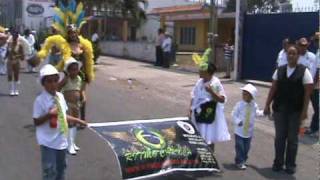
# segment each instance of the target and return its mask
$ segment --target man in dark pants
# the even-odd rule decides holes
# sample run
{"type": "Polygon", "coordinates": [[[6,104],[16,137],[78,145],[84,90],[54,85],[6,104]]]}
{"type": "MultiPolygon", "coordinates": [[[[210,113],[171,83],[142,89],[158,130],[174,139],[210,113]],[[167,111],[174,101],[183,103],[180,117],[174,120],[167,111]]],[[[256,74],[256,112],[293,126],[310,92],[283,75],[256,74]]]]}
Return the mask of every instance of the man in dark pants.
{"type": "Polygon", "coordinates": [[[155,66],[162,66],[163,64],[163,55],[162,44],[165,38],[165,36],[163,31],[161,28],[158,30],[158,34],[156,42],[156,61],[155,66]]]}
{"type": "Polygon", "coordinates": [[[163,62],[162,66],[165,68],[169,68],[170,67],[171,55],[172,51],[171,53],[172,47],[172,40],[170,36],[170,33],[168,32],[165,33],[165,38],[162,44],[163,56],[163,62]]]}
{"type": "Polygon", "coordinates": [[[288,64],[280,67],[276,70],[272,77],[273,81],[266,103],[264,114],[270,114],[270,104],[273,102],[272,108],[274,113],[275,127],[275,157],[272,169],[277,172],[282,170],[284,164],[286,167],[286,172],[293,175],[296,171],[296,159],[298,147],[298,139],[299,129],[303,126],[303,122],[307,117],[307,112],[309,100],[313,85],[313,79],[309,70],[304,65],[297,64],[299,56],[297,47],[290,45],[288,49],[288,64]]]}
{"type": "MultiPolygon", "coordinates": [[[[315,88],[312,93],[311,98],[312,105],[314,110],[314,115],[313,113],[312,120],[310,126],[310,127],[306,132],[306,134],[311,135],[312,135],[318,132],[319,130],[319,90],[318,88],[320,87],[315,87],[315,88]]],[[[319,69],[318,69],[316,74],[315,81],[318,79],[319,75],[319,69]]],[[[319,86],[316,82],[315,85],[315,86],[319,86]]]]}

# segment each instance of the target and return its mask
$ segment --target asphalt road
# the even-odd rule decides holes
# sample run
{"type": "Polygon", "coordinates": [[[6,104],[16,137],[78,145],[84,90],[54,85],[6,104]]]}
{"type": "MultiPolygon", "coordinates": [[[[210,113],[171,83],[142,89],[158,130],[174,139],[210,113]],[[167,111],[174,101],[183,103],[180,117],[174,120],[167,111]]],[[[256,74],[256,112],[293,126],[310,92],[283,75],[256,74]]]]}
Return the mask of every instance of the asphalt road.
{"type": "MultiPolygon", "coordinates": [[[[0,77],[0,103],[1,103],[0,114],[0,180],[41,180],[40,162],[40,151],[36,141],[34,129],[32,122],[32,107],[34,99],[41,90],[41,86],[36,82],[37,74],[22,73],[20,89],[21,89],[21,95],[17,97],[8,97],[8,86],[5,75],[0,77]]],[[[134,88],[130,89],[126,80],[115,80],[109,78],[114,76],[113,72],[108,72],[104,66],[99,66],[97,73],[97,79],[88,87],[88,101],[87,118],[89,122],[106,122],[126,120],[162,118],[170,117],[185,116],[187,108],[189,103],[189,99],[185,99],[178,102],[173,98],[163,98],[166,92],[163,87],[161,92],[157,92],[154,88],[141,82],[135,82],[134,88]]],[[[289,176],[284,173],[274,173],[270,170],[273,158],[273,136],[263,131],[257,130],[255,136],[250,154],[249,167],[246,171],[236,170],[233,164],[234,152],[234,141],[217,144],[217,157],[223,170],[222,175],[206,177],[197,178],[205,180],[212,179],[230,180],[235,179],[239,180],[284,179],[312,180],[317,179],[318,169],[317,151],[311,145],[307,143],[300,146],[298,160],[299,168],[296,176],[289,176]]],[[[110,147],[94,133],[88,129],[79,132],[77,144],[82,148],[77,156],[68,156],[68,162],[67,179],[72,180],[117,180],[121,179],[116,159],[110,147]]],[[[169,176],[161,177],[157,179],[195,179],[195,178],[180,174],[169,176]]],[[[161,81],[166,81],[160,77],[158,86],[161,86],[161,81]]],[[[134,71],[134,69],[124,69],[124,74],[127,71],[134,71]]],[[[153,72],[152,67],[148,71],[153,72]]],[[[188,87],[191,91],[192,86],[188,87]]]]}

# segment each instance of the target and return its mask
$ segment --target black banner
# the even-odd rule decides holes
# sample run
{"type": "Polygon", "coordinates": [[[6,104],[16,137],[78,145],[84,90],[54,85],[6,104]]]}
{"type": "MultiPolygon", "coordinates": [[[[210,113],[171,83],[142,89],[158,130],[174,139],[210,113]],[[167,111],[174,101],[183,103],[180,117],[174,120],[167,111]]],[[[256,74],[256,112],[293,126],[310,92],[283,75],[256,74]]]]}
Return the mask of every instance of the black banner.
{"type": "Polygon", "coordinates": [[[171,172],[176,171],[209,172],[220,172],[218,164],[214,156],[207,145],[201,137],[192,123],[186,118],[170,118],[172,119],[144,120],[90,124],[89,127],[110,144],[114,152],[117,156],[123,179],[138,179],[148,177],[157,176],[171,172]]]}

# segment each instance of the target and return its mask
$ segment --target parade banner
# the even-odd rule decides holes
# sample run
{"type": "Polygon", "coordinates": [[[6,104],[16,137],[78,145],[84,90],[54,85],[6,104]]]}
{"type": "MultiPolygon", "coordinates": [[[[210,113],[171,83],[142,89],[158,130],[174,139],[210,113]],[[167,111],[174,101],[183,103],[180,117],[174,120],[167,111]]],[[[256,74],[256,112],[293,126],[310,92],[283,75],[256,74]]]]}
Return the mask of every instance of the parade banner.
{"type": "Polygon", "coordinates": [[[168,119],[142,120],[89,124],[89,127],[108,143],[112,148],[117,157],[120,169],[123,179],[139,179],[157,176],[177,171],[186,171],[194,173],[201,172],[220,172],[218,164],[214,156],[208,146],[201,137],[192,123],[186,118],[172,118],[168,119]]]}

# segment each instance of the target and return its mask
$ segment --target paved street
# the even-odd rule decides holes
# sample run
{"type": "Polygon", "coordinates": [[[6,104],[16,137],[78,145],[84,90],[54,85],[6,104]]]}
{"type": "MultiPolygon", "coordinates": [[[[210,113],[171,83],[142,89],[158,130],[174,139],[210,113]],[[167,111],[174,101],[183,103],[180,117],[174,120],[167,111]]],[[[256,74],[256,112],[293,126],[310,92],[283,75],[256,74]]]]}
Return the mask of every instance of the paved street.
{"type": "MultiPolygon", "coordinates": [[[[156,68],[149,64],[108,57],[102,57],[97,68],[97,79],[88,87],[88,102],[87,117],[90,122],[107,122],[124,120],[147,119],[185,116],[190,102],[190,92],[198,77],[197,74],[173,70],[165,70],[161,68],[156,68]],[[128,79],[132,79],[132,85],[128,84],[128,79]]],[[[0,180],[40,180],[40,152],[36,142],[34,128],[32,124],[32,107],[34,99],[41,90],[41,86],[36,82],[37,74],[21,73],[21,95],[17,97],[8,97],[8,86],[5,75],[0,77],[0,101],[2,106],[0,110],[0,180]]],[[[203,180],[215,179],[228,180],[262,180],[266,179],[289,180],[316,180],[319,170],[319,158],[315,144],[316,140],[309,137],[305,137],[301,139],[297,161],[298,165],[298,171],[293,177],[283,173],[275,173],[271,171],[274,151],[273,147],[274,135],[273,122],[265,118],[260,118],[257,123],[251,151],[249,155],[249,168],[245,171],[239,171],[233,166],[234,152],[234,141],[216,144],[217,158],[223,170],[223,175],[197,178],[203,180]]],[[[116,159],[110,147],[91,131],[87,129],[80,132],[78,136],[78,143],[81,148],[78,156],[68,156],[68,170],[67,175],[69,180],[121,180],[116,159]]],[[[244,84],[227,80],[223,82],[228,98],[225,109],[225,113],[229,124],[229,131],[232,132],[230,115],[232,108],[241,97],[241,92],[239,88],[244,84]]],[[[258,87],[259,92],[257,100],[262,109],[268,92],[267,87],[258,87]]],[[[181,176],[160,177],[159,179],[176,179],[181,176]]],[[[183,179],[194,179],[188,176],[183,179]]],[[[312,111],[310,107],[309,118],[312,111]]]]}

